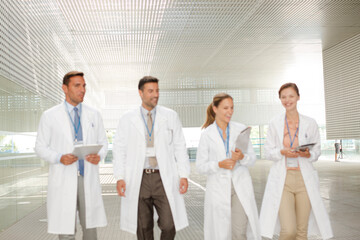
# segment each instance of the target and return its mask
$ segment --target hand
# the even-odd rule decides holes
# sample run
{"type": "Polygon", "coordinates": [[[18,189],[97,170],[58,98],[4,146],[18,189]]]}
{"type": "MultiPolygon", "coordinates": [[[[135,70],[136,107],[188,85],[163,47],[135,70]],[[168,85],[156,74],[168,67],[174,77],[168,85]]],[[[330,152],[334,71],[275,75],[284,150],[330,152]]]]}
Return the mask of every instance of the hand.
{"type": "Polygon", "coordinates": [[[97,165],[100,161],[100,156],[96,154],[90,154],[85,157],[87,161],[93,164],[97,165]]]}
{"type": "Polygon", "coordinates": [[[185,194],[187,192],[188,186],[188,182],[187,178],[180,178],[180,194],[185,194]]]}
{"type": "Polygon", "coordinates": [[[242,160],[244,157],[244,155],[240,149],[236,148],[234,153],[234,151],[231,151],[232,153],[231,159],[235,161],[242,160]]]}
{"type": "Polygon", "coordinates": [[[308,148],[307,147],[305,151],[298,151],[299,156],[302,157],[306,158],[310,158],[311,155],[308,148]]]}
{"type": "Polygon", "coordinates": [[[117,186],[116,186],[118,194],[121,197],[125,197],[126,185],[125,181],[124,180],[121,180],[117,181],[117,186]]]}
{"type": "Polygon", "coordinates": [[[224,160],[219,162],[218,165],[221,168],[232,170],[235,165],[236,161],[232,159],[226,159],[224,160]]]}
{"type": "Polygon", "coordinates": [[[298,152],[291,151],[293,150],[289,148],[285,148],[280,151],[282,155],[283,155],[289,158],[296,158],[300,155],[299,154],[298,152]]]}
{"type": "Polygon", "coordinates": [[[66,155],[62,155],[60,161],[62,164],[66,165],[70,165],[78,160],[78,157],[74,156],[76,155],[70,154],[64,154],[66,155]]]}

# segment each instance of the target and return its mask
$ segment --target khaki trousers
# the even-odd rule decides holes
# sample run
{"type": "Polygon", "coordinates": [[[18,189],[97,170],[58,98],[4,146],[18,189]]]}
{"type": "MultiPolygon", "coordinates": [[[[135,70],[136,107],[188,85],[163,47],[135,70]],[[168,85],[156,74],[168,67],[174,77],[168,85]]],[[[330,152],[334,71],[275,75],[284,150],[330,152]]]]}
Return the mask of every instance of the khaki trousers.
{"type": "Polygon", "coordinates": [[[154,224],[154,206],[156,210],[159,217],[158,220],[158,225],[161,231],[160,240],[171,240],[175,238],[176,231],[171,210],[163,185],[159,172],[154,173],[143,173],[139,196],[138,207],[138,217],[137,238],[143,240],[153,240],[154,238],[153,232],[154,224]]]}
{"type": "MultiPolygon", "coordinates": [[[[77,199],[77,209],[79,212],[80,224],[82,229],[83,235],[83,240],[97,240],[97,232],[96,228],[94,228],[86,229],[86,217],[85,204],[84,183],[84,177],[80,175],[78,178],[77,199]]],[[[59,240],[75,240],[75,233],[74,235],[65,235],[61,234],[60,236],[59,234],[59,240]]],[[[75,232],[76,234],[76,226],[75,228],[75,232]]]]}
{"type": "Polygon", "coordinates": [[[279,240],[307,240],[308,222],[311,209],[311,205],[304,182],[301,171],[297,170],[287,170],[287,173],[283,192],[280,205],[279,214],[281,229],[279,240]]]}
{"type": "Polygon", "coordinates": [[[233,183],[232,182],[231,193],[231,208],[232,236],[232,240],[247,240],[246,236],[248,219],[243,207],[234,189],[233,183]]]}

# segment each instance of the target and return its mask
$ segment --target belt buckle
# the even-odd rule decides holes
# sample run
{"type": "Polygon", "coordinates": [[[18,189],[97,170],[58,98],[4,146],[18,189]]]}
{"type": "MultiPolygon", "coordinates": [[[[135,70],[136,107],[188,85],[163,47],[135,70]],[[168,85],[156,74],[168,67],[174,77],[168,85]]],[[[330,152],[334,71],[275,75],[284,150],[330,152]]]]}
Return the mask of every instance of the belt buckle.
{"type": "Polygon", "coordinates": [[[150,174],[154,171],[151,169],[145,169],[145,173],[148,174],[150,174]]]}

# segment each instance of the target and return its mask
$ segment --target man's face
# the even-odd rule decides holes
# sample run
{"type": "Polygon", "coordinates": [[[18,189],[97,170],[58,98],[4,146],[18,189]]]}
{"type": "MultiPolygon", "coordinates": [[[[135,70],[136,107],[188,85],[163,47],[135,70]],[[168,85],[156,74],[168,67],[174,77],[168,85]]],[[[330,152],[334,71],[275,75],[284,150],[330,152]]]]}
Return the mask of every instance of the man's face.
{"type": "Polygon", "coordinates": [[[149,82],[144,84],[143,90],[139,90],[139,94],[142,100],[142,106],[148,110],[152,110],[157,105],[159,97],[159,92],[158,83],[153,82],[149,82]]]}
{"type": "Polygon", "coordinates": [[[71,104],[71,105],[76,106],[83,101],[85,95],[86,89],[85,90],[86,84],[84,78],[81,76],[75,76],[71,77],[68,85],[63,85],[62,87],[64,92],[66,96],[66,101],[71,104]]]}

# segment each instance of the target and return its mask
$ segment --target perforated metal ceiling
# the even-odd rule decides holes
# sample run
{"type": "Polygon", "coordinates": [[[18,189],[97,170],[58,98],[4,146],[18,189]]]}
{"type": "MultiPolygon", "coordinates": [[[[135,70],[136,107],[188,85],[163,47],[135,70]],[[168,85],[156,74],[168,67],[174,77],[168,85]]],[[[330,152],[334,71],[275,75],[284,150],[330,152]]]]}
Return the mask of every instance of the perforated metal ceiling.
{"type": "MultiPolygon", "coordinates": [[[[67,66],[85,68],[87,76],[91,76],[92,100],[97,94],[99,106],[103,111],[105,119],[115,119],[106,127],[114,127],[115,121],[124,110],[138,104],[139,100],[136,89],[138,80],[145,75],[153,75],[160,79],[163,93],[162,104],[174,107],[187,107],[186,98],[173,104],[171,98],[179,95],[169,93],[184,91],[201,91],[204,96],[207,89],[236,89],[240,90],[259,89],[272,91],[285,82],[294,81],[309,95],[312,103],[323,105],[322,60],[322,50],[330,47],[355,35],[360,33],[360,0],[212,0],[126,0],[54,0],[50,1],[32,0],[22,1],[8,0],[15,3],[13,13],[20,9],[17,14],[9,14],[10,17],[24,14],[24,10],[34,17],[23,19],[30,29],[38,33],[39,38],[50,39],[58,45],[57,50],[65,55],[60,57],[64,67],[57,68],[56,75],[62,75],[60,70],[67,66]],[[44,19],[34,25],[34,19],[44,19]]],[[[201,109],[205,107],[204,100],[193,96],[192,101],[197,101],[201,109]]],[[[257,92],[253,91],[252,104],[257,105],[257,92]]],[[[195,126],[199,123],[190,120],[187,126],[195,126]]],[[[58,95],[63,95],[59,89],[58,95]]],[[[262,122],[255,119],[255,123],[262,122]]]]}
{"type": "Polygon", "coordinates": [[[313,54],[318,55],[320,51],[360,32],[360,1],[331,1],[327,0],[303,1],[276,0],[264,1],[247,0],[237,1],[222,0],[212,1],[182,1],[150,0],[146,1],[90,0],[79,1],[69,0],[57,0],[59,5],[68,23],[70,29],[85,59],[95,72],[103,89],[113,89],[136,86],[137,79],[146,74],[154,75],[164,81],[162,88],[182,88],[181,80],[187,79],[192,81],[191,86],[197,88],[208,87],[207,78],[215,82],[214,86],[219,88],[248,87],[273,87],[283,82],[283,74],[290,65],[298,64],[299,57],[311,59],[313,54]]]}

